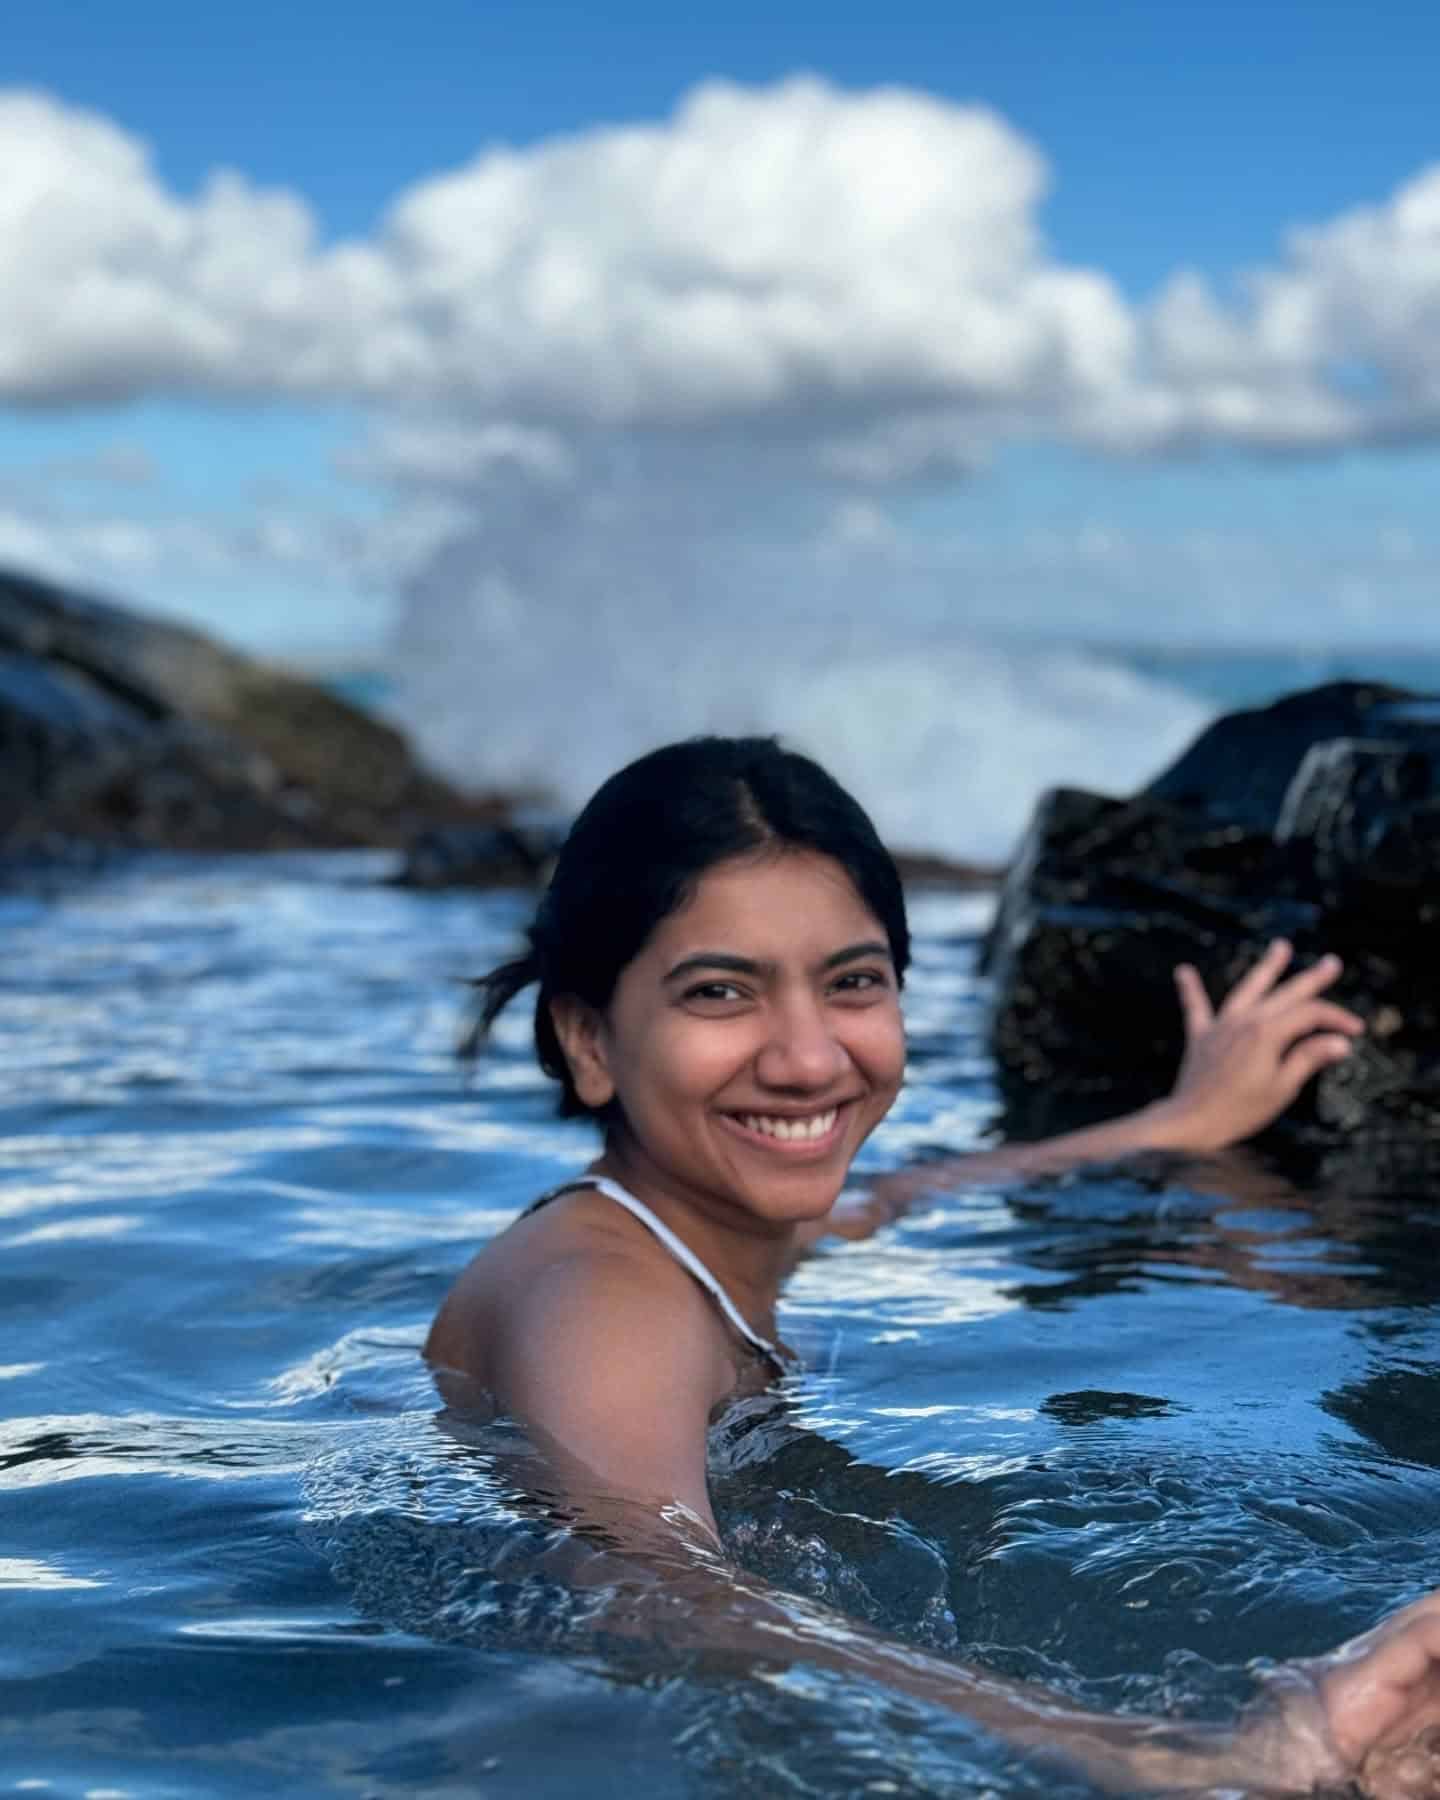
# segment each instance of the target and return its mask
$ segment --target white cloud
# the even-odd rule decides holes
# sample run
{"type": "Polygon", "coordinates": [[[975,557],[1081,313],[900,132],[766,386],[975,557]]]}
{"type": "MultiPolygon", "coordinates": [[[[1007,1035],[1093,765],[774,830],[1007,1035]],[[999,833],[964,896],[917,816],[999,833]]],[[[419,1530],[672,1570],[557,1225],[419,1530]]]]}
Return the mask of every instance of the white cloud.
{"type": "Polygon", "coordinates": [[[1146,320],[1152,424],[1146,443],[1174,435],[1282,448],[1311,449],[1440,436],[1440,164],[1419,173],[1381,204],[1358,208],[1321,225],[1289,232],[1280,262],[1249,272],[1239,305],[1226,309],[1200,276],[1180,274],[1169,285],[1146,320]]]}
{"type": "Polygon", "coordinates": [[[478,460],[560,470],[569,433],[743,434],[808,469],[862,485],[979,465],[995,441],[1019,435],[1069,439],[1139,454],[1192,442],[1302,449],[1440,432],[1440,166],[1421,173],[1384,202],[1290,234],[1275,265],[1251,272],[1228,304],[1197,274],[1180,273],[1148,309],[1132,309],[1104,273],[1062,263],[1047,250],[1038,219],[1049,176],[1039,151],[995,112],[892,88],[855,94],[800,76],[763,90],[707,82],[661,123],[595,129],[516,150],[496,147],[401,194],[373,239],[323,247],[304,198],[220,171],[190,200],[165,188],[141,143],[109,121],[38,93],[0,93],[0,266],[0,398],[32,406],[92,403],[149,393],[343,395],[443,425],[453,438],[441,463],[411,424],[384,426],[373,471],[443,488],[478,460]]]}
{"type": "Polygon", "coordinates": [[[394,207],[381,241],[429,324],[437,368],[472,407],[560,420],[682,428],[734,419],[805,419],[837,436],[877,419],[953,404],[1001,412],[1105,377],[1129,355],[1131,325],[1117,291],[1100,276],[1058,267],[1046,257],[1033,216],[1047,177],[1039,154],[996,114],[891,89],[855,96],[804,77],[758,92],[716,82],[701,87],[662,125],[596,131],[521,152],[488,151],[462,170],[417,187],[394,207]]]}
{"type": "Polygon", "coordinates": [[[24,404],[69,404],[158,391],[339,392],[401,405],[425,404],[465,423],[700,429],[731,421],[825,443],[833,460],[875,463],[881,442],[899,462],[974,451],[970,440],[1120,378],[1132,352],[1133,323],[1111,282],[1048,258],[1034,216],[1047,177],[1040,155],[996,114],[893,89],[855,95],[800,77],[765,91],[708,83],[663,124],[598,130],[519,151],[493,150],[400,196],[375,241],[322,249],[303,200],[218,173],[193,202],[164,190],[139,143],[107,121],[36,94],[0,97],[0,162],[8,171],[0,215],[0,259],[13,275],[0,302],[0,392],[24,404]]]}
{"type": "Polygon", "coordinates": [[[309,208],[294,194],[258,191],[236,173],[217,172],[194,201],[183,201],[162,187],[140,142],[105,119],[34,92],[0,93],[0,267],[0,397],[22,406],[96,404],[156,393],[262,394],[278,390],[354,389],[358,364],[370,366],[394,353],[383,324],[386,269],[376,253],[361,246],[320,253],[309,208]],[[367,324],[375,328],[360,353],[354,338],[367,324]]]}

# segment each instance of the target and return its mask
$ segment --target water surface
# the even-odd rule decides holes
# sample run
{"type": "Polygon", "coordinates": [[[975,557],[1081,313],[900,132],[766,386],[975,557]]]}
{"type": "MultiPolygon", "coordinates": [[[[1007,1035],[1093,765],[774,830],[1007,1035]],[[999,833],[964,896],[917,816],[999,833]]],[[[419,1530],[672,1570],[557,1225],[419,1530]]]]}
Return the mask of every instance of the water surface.
{"type": "MultiPolygon", "coordinates": [[[[869,1684],[800,1669],[751,1669],[607,1644],[563,1578],[493,1445],[447,1428],[417,1352],[430,1314],[473,1248],[592,1152],[583,1128],[555,1122],[518,1007],[471,1091],[451,1062],[462,976],[507,952],[526,910],[523,896],[413,895],[376,884],[384,859],[358,856],[141,860],[86,886],[0,895],[0,1321],[0,1588],[0,1783],[58,1794],[617,1795],[1027,1795],[1069,1791],[955,1720],[869,1684]]],[[[781,1315],[807,1371],[716,1436],[714,1488],[733,1554],[765,1579],[937,1651],[1052,1682],[1091,1704],[1223,1714],[1249,1692],[1248,1659],[1319,1650],[1440,1579],[1437,1211],[1424,1185],[1302,1190],[1258,1166],[1220,1192],[1145,1169],[953,1194],[866,1244],[839,1246],[801,1268],[781,1315]]],[[[984,901],[922,894],[909,1006],[913,1074],[904,1099],[865,1153],[870,1168],[976,1142],[995,1110],[974,961],[984,901]]]]}

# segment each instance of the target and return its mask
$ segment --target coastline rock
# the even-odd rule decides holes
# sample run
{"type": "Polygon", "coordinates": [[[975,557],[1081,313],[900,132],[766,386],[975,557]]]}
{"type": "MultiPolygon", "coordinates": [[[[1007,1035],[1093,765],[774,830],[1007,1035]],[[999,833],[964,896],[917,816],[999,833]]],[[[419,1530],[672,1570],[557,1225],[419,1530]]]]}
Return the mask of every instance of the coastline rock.
{"type": "Polygon", "coordinates": [[[1412,741],[1420,744],[1440,742],[1440,700],[1374,682],[1337,682],[1287,695],[1266,707],[1224,715],[1203,731],[1186,751],[1144,790],[1146,795],[1191,811],[1206,812],[1266,835],[1274,831],[1293,780],[1312,748],[1338,739],[1412,741]]]}
{"type": "Polygon", "coordinates": [[[228,649],[196,630],[150,617],[0,568],[0,848],[10,857],[41,855],[45,844],[233,850],[402,845],[429,824],[499,819],[503,803],[462,795],[419,765],[399,732],[311,682],[228,649]]]}
{"type": "Polygon", "coordinates": [[[1285,1121],[1290,1135],[1325,1143],[1353,1133],[1382,1138],[1440,1132],[1440,969],[1432,950],[1440,909],[1440,706],[1432,699],[1371,683],[1336,683],[1219,720],[1150,785],[1128,801],[1061,789],[1042,798],[1005,882],[984,955],[994,988],[991,1030],[1010,1132],[1032,1137],[1139,1103],[1167,1091],[1180,1061],[1182,1032],[1171,972],[1180,960],[1196,964],[1213,999],[1221,998],[1275,936],[1293,941],[1299,966],[1333,949],[1347,964],[1333,996],[1366,1018],[1369,1033],[1349,1060],[1324,1072],[1285,1121]]]}
{"type": "Polygon", "coordinates": [[[565,820],[521,812],[496,824],[465,824],[427,829],[412,841],[393,880],[394,885],[424,889],[460,887],[537,886],[544,881],[568,829],[565,820]]]}

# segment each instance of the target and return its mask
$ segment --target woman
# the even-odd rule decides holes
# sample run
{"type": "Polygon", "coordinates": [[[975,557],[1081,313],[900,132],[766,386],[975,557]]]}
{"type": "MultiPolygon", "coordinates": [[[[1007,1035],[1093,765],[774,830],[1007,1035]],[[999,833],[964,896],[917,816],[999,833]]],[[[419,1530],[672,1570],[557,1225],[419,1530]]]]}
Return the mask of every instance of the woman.
{"type": "MultiPolygon", "coordinates": [[[[560,1084],[560,1112],[596,1118],[605,1146],[585,1177],[540,1200],[475,1258],[442,1306],[426,1347],[448,1400],[466,1407],[484,1401],[521,1421],[583,1536],[658,1572],[648,1606],[632,1604],[617,1628],[861,1674],[954,1709],[1022,1744],[1066,1757],[1108,1784],[1176,1788],[1242,1783],[1295,1793],[1359,1777],[1378,1796],[1431,1791],[1430,1731],[1440,1734],[1440,1595],[1426,1598],[1328,1660],[1283,1670],[1271,1703],[1226,1732],[1102,1717],[797,1606],[725,1565],[706,1485],[706,1429],[736,1397],[762,1390],[791,1363],[774,1324],[779,1285],[801,1251],[828,1227],[858,1233],[905,1197],[905,1177],[858,1207],[838,1203],[852,1158],[896,1098],[905,1064],[899,994],[910,952],[903,897],[896,869],[860,807],[814,763],[763,739],[701,739],[654,751],[607,781],[574,824],[530,932],[530,952],[485,980],[477,1037],[523,987],[536,983],[535,1041],[542,1068],[560,1084]]],[[[1275,944],[1215,1013],[1194,970],[1176,972],[1188,1046],[1174,1092],[1138,1113],[1042,1144],[997,1150],[924,1171],[925,1184],[1004,1171],[1048,1170],[1147,1149],[1208,1151],[1255,1133],[1324,1065],[1345,1056],[1362,1022],[1323,996],[1340,969],[1333,957],[1283,981],[1289,948],[1275,944]]]]}

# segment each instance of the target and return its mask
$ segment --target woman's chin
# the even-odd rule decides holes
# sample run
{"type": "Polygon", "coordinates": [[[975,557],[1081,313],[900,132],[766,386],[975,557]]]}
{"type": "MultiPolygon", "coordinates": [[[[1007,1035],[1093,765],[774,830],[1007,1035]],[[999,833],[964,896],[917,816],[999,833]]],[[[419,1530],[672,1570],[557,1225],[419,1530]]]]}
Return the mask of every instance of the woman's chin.
{"type": "Polygon", "coordinates": [[[741,1193],[746,1210],[757,1218],[779,1227],[802,1226],[822,1220],[833,1210],[843,1188],[844,1171],[837,1176],[830,1170],[792,1168],[782,1178],[744,1184],[741,1193]]]}

